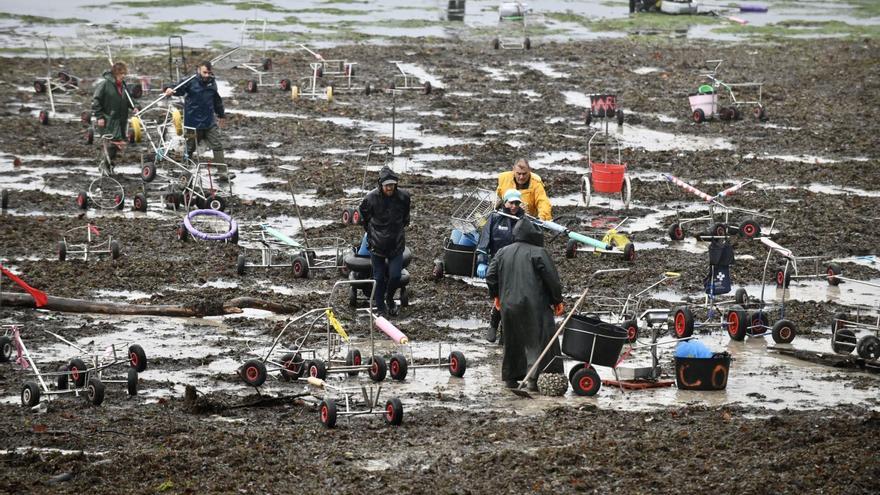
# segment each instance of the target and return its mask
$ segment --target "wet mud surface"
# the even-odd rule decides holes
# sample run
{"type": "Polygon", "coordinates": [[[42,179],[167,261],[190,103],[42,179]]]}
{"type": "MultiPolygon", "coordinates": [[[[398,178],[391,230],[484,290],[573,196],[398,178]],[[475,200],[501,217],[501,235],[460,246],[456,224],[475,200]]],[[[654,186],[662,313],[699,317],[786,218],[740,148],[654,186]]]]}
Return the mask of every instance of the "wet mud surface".
{"type": "MultiPolygon", "coordinates": [[[[119,334],[133,341],[144,334],[150,365],[134,398],[114,388],[99,409],[70,396],[46,401],[33,411],[20,407],[18,396],[26,374],[6,363],[0,369],[4,439],[0,491],[34,493],[81,490],[113,493],[148,490],[175,493],[373,490],[452,492],[588,491],[598,493],[680,491],[874,493],[880,466],[867,446],[878,434],[877,401],[820,409],[752,403],[662,406],[652,410],[626,411],[569,395],[557,405],[545,397],[536,408],[510,397],[497,380],[500,351],[480,338],[489,307],[484,288],[455,277],[431,278],[432,266],[450,232],[450,216],[474,187],[495,188],[494,176],[524,154],[531,159],[555,203],[554,214],[582,232],[601,217],[632,218],[637,257],[632,265],[615,255],[565,257],[564,241],[547,239],[572,305],[597,269],[628,267],[630,271],[593,282],[590,291],[623,298],[669,270],[682,273],[671,289],[679,296],[701,299],[707,259],[705,242],[670,241],[667,232],[675,217],[699,214],[699,199],[659,178],[668,172],[711,194],[745,179],[756,179],[725,202],[775,218],[773,239],[798,255],[847,260],[876,253],[879,203],[877,157],[878,86],[876,42],[792,41],[764,46],[617,40],[594,43],[548,44],[524,53],[468,44],[336,48],[324,54],[357,61],[362,81],[383,89],[392,81],[394,59],[417,65],[435,79],[431,94],[337,93],[335,102],[296,100],[273,85],[248,94],[243,70],[217,69],[218,79],[229,82],[225,142],[234,186],[226,209],[239,223],[271,222],[298,229],[283,163],[296,167],[291,180],[310,236],[340,237],[347,246],[358,242],[363,229],[339,222],[342,209],[360,199],[365,149],[375,140],[390,143],[392,102],[397,110],[396,168],[413,196],[413,222],[406,235],[412,251],[410,303],[395,320],[413,342],[467,347],[469,375],[406,391],[403,427],[387,427],[379,417],[356,417],[332,431],[320,425],[314,399],[299,396],[306,387],[274,381],[258,395],[234,374],[253,348],[267,349],[286,317],[256,313],[202,320],[51,313],[0,307],[2,323],[22,323],[29,348],[55,368],[71,356],[44,328],[81,343],[119,334]],[[631,144],[621,150],[633,176],[633,204],[627,212],[600,196],[599,206],[582,206],[580,178],[588,169],[586,140],[600,125],[584,126],[584,104],[572,103],[565,93],[617,93],[626,116],[625,126],[608,130],[631,144]],[[768,122],[755,121],[749,110],[741,121],[692,123],[686,97],[700,82],[701,60],[723,57],[722,74],[732,81],[761,81],[768,122]],[[663,142],[675,135],[685,143],[715,142],[695,150],[663,142]],[[436,322],[457,318],[470,323],[454,330],[436,322]],[[662,133],[657,146],[644,145],[649,132],[662,133]],[[185,383],[200,389],[196,398],[184,398],[185,383]],[[490,67],[505,79],[491,78],[490,67]]],[[[138,178],[141,156],[150,163],[154,154],[144,143],[129,146],[117,168],[127,197],[124,210],[78,210],[73,199],[97,177],[96,146],[84,143],[81,123],[56,121],[40,126],[32,112],[47,103],[30,89],[33,60],[7,58],[0,95],[0,173],[10,206],[0,218],[1,257],[30,283],[54,296],[147,304],[205,305],[247,296],[285,304],[304,311],[331,304],[365,346],[364,320],[347,307],[347,291],[330,291],[340,276],[335,268],[294,280],[289,268],[256,268],[241,276],[236,273],[239,245],[179,239],[175,234],[183,214],[162,208],[161,179],[144,186],[138,178]],[[91,221],[122,245],[121,258],[58,262],[56,248],[63,232],[91,221]],[[130,199],[144,187],[150,204],[148,213],[131,212],[130,199]]],[[[850,289],[843,284],[835,301],[798,299],[786,303],[786,317],[798,326],[798,339],[829,352],[827,327],[850,289]]],[[[760,242],[735,237],[735,284],[760,284],[767,250],[760,242]]],[[[828,369],[828,380],[862,391],[877,390],[876,376],[828,369]]],[[[308,59],[277,53],[272,61],[280,77],[305,78],[308,59]]],[[[870,263],[841,262],[846,277],[867,280],[878,278],[870,263]]],[[[67,68],[75,74],[99,74],[103,61],[76,59],[67,68]]],[[[366,185],[371,187],[382,158],[371,162],[366,185]]],[[[645,307],[671,307],[673,303],[660,296],[645,307]]],[[[395,383],[383,385],[383,399],[395,395],[395,383]]],[[[84,91],[72,117],[89,101],[84,91]]],[[[791,376],[770,368],[763,376],[791,376]]],[[[151,69],[164,70],[158,57],[151,69]]]]}

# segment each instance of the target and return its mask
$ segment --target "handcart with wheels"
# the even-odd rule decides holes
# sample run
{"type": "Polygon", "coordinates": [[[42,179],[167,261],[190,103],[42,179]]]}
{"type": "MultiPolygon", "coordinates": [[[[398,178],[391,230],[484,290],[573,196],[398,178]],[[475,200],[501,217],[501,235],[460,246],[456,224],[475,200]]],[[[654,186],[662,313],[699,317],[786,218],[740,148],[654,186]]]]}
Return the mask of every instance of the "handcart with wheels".
{"type": "Polygon", "coordinates": [[[77,195],[75,201],[77,208],[84,210],[93,207],[100,209],[113,209],[120,210],[124,207],[125,193],[124,189],[120,182],[113,178],[107,175],[103,175],[91,181],[87,191],[80,191],[77,195]]]}
{"type": "Polygon", "coordinates": [[[200,240],[217,241],[236,243],[238,239],[238,224],[231,216],[217,209],[209,209],[190,210],[185,216],[182,222],[177,226],[176,235],[178,240],[185,241],[191,238],[200,240]]]}
{"type": "Polygon", "coordinates": [[[618,125],[622,126],[624,122],[624,112],[620,105],[619,98],[614,94],[599,93],[599,94],[588,94],[589,106],[585,114],[585,125],[589,126],[594,118],[600,118],[605,120],[606,128],[609,120],[616,119],[618,125]]]}
{"type": "MultiPolygon", "coordinates": [[[[566,257],[570,258],[575,257],[577,252],[585,251],[600,254],[622,255],[625,261],[634,263],[636,255],[635,247],[624,233],[617,231],[616,227],[607,230],[604,234],[602,240],[598,240],[585,234],[573,231],[569,224],[575,224],[580,225],[581,219],[569,217],[559,217],[559,222],[539,219],[526,214],[523,218],[528,218],[538,227],[554,233],[553,240],[561,236],[567,238],[565,249],[566,257]]],[[[618,224],[619,227],[626,219],[618,224]]],[[[501,215],[508,215],[502,212],[501,215]]]]}
{"type": "Polygon", "coordinates": [[[453,235],[458,237],[458,241],[452,238],[447,238],[443,247],[443,258],[434,260],[432,274],[435,279],[442,278],[444,274],[466,276],[474,276],[477,264],[476,242],[486,221],[493,210],[498,199],[495,191],[477,188],[463,196],[461,202],[452,213],[450,220],[453,231],[453,235]]]}
{"type": "Polygon", "coordinates": [[[786,262],[779,266],[775,270],[774,276],[777,288],[789,288],[792,280],[815,279],[825,278],[830,286],[835,286],[839,284],[842,271],[841,265],[835,262],[822,263],[822,260],[829,260],[828,256],[797,256],[789,249],[785,248],[774,242],[764,243],[778,252],[786,262]],[[804,270],[806,268],[810,268],[810,264],[812,269],[804,270]]]}
{"type": "MultiPolygon", "coordinates": [[[[246,361],[238,370],[239,376],[249,385],[255,387],[262,386],[270,375],[284,381],[295,380],[302,377],[326,378],[328,374],[340,373],[349,376],[356,376],[361,372],[366,372],[371,380],[378,382],[384,380],[388,371],[385,359],[375,350],[374,331],[375,322],[371,301],[368,315],[369,339],[369,352],[365,356],[354,345],[334,313],[332,303],[337,289],[353,286],[351,281],[337,281],[331,289],[327,306],[310,310],[290,320],[279,331],[268,350],[257,353],[259,357],[246,361]],[[281,346],[282,338],[289,335],[293,343],[285,348],[281,346]],[[323,321],[326,331],[322,332],[319,325],[323,321]]],[[[375,288],[375,282],[369,281],[368,285],[375,288]]]]}
{"type": "Polygon", "coordinates": [[[323,86],[318,82],[322,80],[322,65],[319,61],[310,63],[311,75],[299,81],[298,84],[292,84],[289,79],[282,80],[282,87],[289,86],[292,101],[302,97],[314,100],[323,99],[329,102],[333,102],[334,87],[331,85],[323,86]]]}
{"type": "Polygon", "coordinates": [[[720,79],[717,74],[719,68],[724,60],[709,60],[705,62],[709,68],[709,72],[701,75],[710,82],[700,86],[696,92],[689,95],[689,100],[693,122],[700,123],[716,118],[723,120],[740,120],[744,108],[751,106],[754,117],[758,120],[763,121],[767,120],[766,110],[762,102],[762,83],[755,82],[739,83],[728,83],[720,79]]]}
{"type": "MultiPolygon", "coordinates": [[[[393,156],[391,148],[383,143],[371,143],[367,149],[363,165],[361,168],[363,172],[359,191],[368,192],[367,181],[367,175],[371,162],[379,157],[387,158],[393,156]]],[[[359,212],[360,199],[355,203],[350,203],[344,206],[340,217],[343,224],[348,225],[360,225],[360,210],[359,212]]]]}
{"type": "Polygon", "coordinates": [[[281,267],[290,268],[295,278],[304,278],[319,270],[344,271],[344,253],[347,249],[347,243],[340,237],[309,238],[299,241],[265,223],[255,225],[239,226],[238,243],[242,250],[237,259],[236,270],[239,275],[243,275],[251,269],[262,267],[281,267]]]}
{"type": "Polygon", "coordinates": [[[628,174],[628,164],[622,161],[620,141],[617,137],[606,132],[594,132],[588,141],[588,161],[590,170],[582,179],[581,190],[584,204],[589,207],[595,194],[617,195],[621,200],[625,209],[629,209],[631,198],[631,180],[628,174]]]}
{"type": "Polygon", "coordinates": [[[432,90],[432,86],[429,80],[422,81],[422,79],[407,71],[404,67],[402,61],[389,61],[394,64],[398,72],[391,83],[389,89],[398,91],[403,90],[415,90],[423,92],[425,94],[430,94],[432,90]]]}
{"type": "Polygon", "coordinates": [[[747,239],[771,235],[776,222],[772,216],[756,211],[732,206],[721,202],[722,198],[728,197],[746,185],[752,183],[754,179],[742,181],[713,195],[708,194],[672,175],[663,173],[662,177],[667,181],[701,198],[708,207],[708,212],[704,215],[698,217],[685,219],[677,215],[675,222],[668,227],[668,234],[671,240],[683,240],[688,226],[695,223],[705,223],[711,225],[708,233],[704,235],[698,234],[698,238],[710,240],[736,234],[747,239]],[[733,222],[732,215],[741,215],[746,217],[737,226],[733,222]]]}
{"type": "MultiPolygon", "coordinates": [[[[280,81],[279,77],[273,70],[273,61],[267,54],[267,33],[268,21],[264,19],[243,19],[240,31],[240,41],[239,48],[228,62],[233,68],[245,70],[251,78],[246,80],[245,91],[249,93],[256,93],[260,87],[275,86],[274,81],[280,81]]],[[[288,90],[281,82],[281,90],[288,90]]]]}
{"type": "Polygon", "coordinates": [[[112,344],[105,349],[98,349],[94,342],[80,346],[50,331],[43,330],[63,343],[76,349],[80,354],[54,372],[42,372],[34,360],[20,335],[20,327],[14,325],[11,329],[12,338],[11,344],[18,354],[15,360],[24,370],[31,370],[35,379],[22,385],[21,400],[23,407],[36,407],[43,396],[47,397],[64,394],[83,395],[94,405],[100,405],[104,401],[106,384],[124,384],[129,396],[138,394],[139,380],[138,374],[147,368],[147,359],[143,348],[137,344],[112,344]],[[121,366],[127,369],[125,378],[108,378],[109,369],[121,366]],[[127,354],[123,351],[127,347],[127,354]]]}
{"type": "Polygon", "coordinates": [[[628,217],[621,220],[616,224],[605,230],[598,230],[590,233],[591,237],[601,235],[600,243],[609,247],[602,249],[595,246],[589,247],[584,247],[582,242],[574,238],[570,238],[566,241],[565,254],[566,258],[575,258],[579,252],[591,252],[596,255],[600,255],[604,253],[610,253],[621,254],[626,261],[631,262],[635,261],[635,249],[634,245],[626,234],[620,229],[629,219],[628,217]]]}
{"type": "Polygon", "coordinates": [[[75,257],[82,256],[83,261],[89,261],[89,257],[93,258],[97,255],[109,254],[112,260],[117,260],[121,255],[121,249],[118,241],[108,234],[99,239],[101,232],[93,222],[84,226],[72,228],[62,233],[62,240],[58,242],[57,247],[58,260],[63,261],[75,257]]]}
{"type": "MultiPolygon", "coordinates": [[[[34,78],[33,86],[36,94],[47,94],[49,109],[39,109],[38,114],[38,121],[44,125],[49,125],[52,120],[61,119],[65,121],[78,122],[87,126],[91,123],[91,111],[83,110],[76,115],[76,108],[88,107],[85,101],[82,105],[74,101],[72,94],[80,90],[81,78],[74,75],[63,67],[57,73],[53,74],[55,69],[50,52],[49,43],[50,35],[41,35],[46,57],[46,77],[38,76],[34,78]]],[[[64,44],[60,43],[61,49],[64,50],[64,44]]]]}
{"type": "MultiPolygon", "coordinates": [[[[832,331],[831,344],[833,352],[841,354],[850,354],[854,349],[859,357],[868,360],[880,360],[880,298],[875,305],[846,305],[846,312],[838,312],[834,314],[831,327],[832,331]]],[[[837,283],[850,283],[862,285],[876,289],[880,289],[880,284],[876,283],[839,276],[834,276],[837,283]]]]}
{"type": "Polygon", "coordinates": [[[498,12],[498,32],[496,36],[492,41],[492,45],[495,50],[502,49],[527,50],[531,50],[531,42],[528,36],[527,17],[530,11],[525,3],[517,1],[512,2],[504,2],[499,5],[498,12]]]}
{"type": "MultiPolygon", "coordinates": [[[[328,59],[303,44],[297,45],[315,58],[315,62],[310,64],[314,78],[311,82],[310,89],[305,92],[315,92],[317,78],[327,78],[331,79],[329,87],[332,87],[331,93],[336,92],[362,92],[369,96],[373,89],[368,82],[359,86],[356,70],[357,63],[344,59],[328,59]]],[[[291,81],[282,79],[282,89],[292,89],[291,81]]]]}
{"type": "Polygon", "coordinates": [[[328,428],[336,427],[338,416],[345,416],[350,420],[352,416],[367,415],[381,415],[387,425],[398,426],[402,424],[404,411],[402,403],[398,397],[392,397],[386,400],[384,408],[380,406],[381,386],[369,387],[365,385],[358,387],[344,387],[333,385],[324,380],[309,375],[307,381],[315,396],[320,398],[319,409],[319,417],[322,424],[328,428]]]}

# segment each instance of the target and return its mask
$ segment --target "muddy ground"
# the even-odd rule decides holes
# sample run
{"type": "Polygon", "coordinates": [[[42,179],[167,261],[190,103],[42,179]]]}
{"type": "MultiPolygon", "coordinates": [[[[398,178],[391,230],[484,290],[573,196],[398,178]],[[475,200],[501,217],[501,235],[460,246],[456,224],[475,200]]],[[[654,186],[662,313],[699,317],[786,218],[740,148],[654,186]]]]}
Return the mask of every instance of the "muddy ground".
{"type": "MultiPolygon", "coordinates": [[[[424,492],[555,491],[621,492],[716,491],[743,493],[876,493],[880,464],[869,447],[880,432],[876,403],[819,410],[766,410],[752,403],[700,408],[684,405],[643,412],[600,409],[588,398],[524,414],[495,382],[478,394],[409,398],[403,427],[390,429],[377,420],[358,419],[329,431],[317,422],[315,405],[296,396],[303,388],[273,388],[263,402],[232,373],[207,371],[196,386],[212,392],[185,401],[180,384],[142,378],[140,388],[169,391],[126,399],[114,394],[98,409],[79,399],[45,400],[37,410],[25,410],[17,401],[24,374],[5,363],[0,370],[4,438],[0,490],[12,493],[165,491],[170,493],[387,490],[424,492]]],[[[880,87],[876,41],[789,41],[759,46],[643,39],[542,45],[528,52],[492,51],[489,46],[466,44],[340,47],[323,54],[357,61],[361,76],[374,87],[388,87],[396,59],[417,64],[444,83],[426,96],[415,91],[395,97],[398,122],[417,122],[423,137],[446,136],[448,144],[420,150],[419,136],[396,141],[401,157],[426,152],[443,156],[422,168],[404,171],[401,186],[413,192],[413,222],[406,236],[413,253],[410,303],[398,317],[411,339],[433,342],[479,339],[481,328],[448,336],[436,319],[486,317],[485,289],[449,277],[434,281],[430,270],[450,230],[449,216],[474,187],[494,188],[494,180],[429,175],[432,167],[495,174],[519,158],[554,151],[586,152],[583,108],[566,103],[562,91],[616,92],[626,113],[627,125],[698,138],[719,138],[733,144],[690,151],[625,147],[622,154],[634,173],[632,207],[628,212],[580,205],[554,206],[555,217],[576,217],[582,230],[595,216],[644,217],[656,209],[675,209],[694,204],[694,197],[657,179],[662,171],[676,175],[705,190],[716,191],[746,177],[758,180],[736,196],[736,204],[775,217],[774,240],[800,254],[843,258],[875,253],[878,240],[877,97],[880,87]],[[685,95],[696,86],[703,59],[722,58],[728,80],[762,80],[768,124],[747,116],[738,122],[691,123],[685,95]],[[873,194],[821,194],[806,188],[813,183],[869,191],[873,194]],[[542,60],[564,75],[554,79],[519,61],[542,60]],[[484,66],[513,73],[504,81],[490,79],[484,66]],[[633,72],[642,66],[658,69],[645,75],[633,72]]],[[[61,122],[41,127],[31,111],[46,104],[30,90],[34,60],[5,59],[0,141],[10,208],[0,219],[3,258],[32,284],[55,296],[96,299],[94,291],[135,292],[149,295],[128,301],[153,304],[193,304],[250,295],[306,310],[323,305],[337,274],[334,270],[296,281],[284,268],[236,275],[237,245],[179,241],[174,233],[182,215],[162,209],[155,185],[148,185],[151,213],[78,211],[73,197],[96,177],[95,147],[84,143],[82,124],[61,122]],[[61,232],[82,225],[93,217],[103,232],[120,238],[124,255],[116,261],[60,262],[54,252],[61,232]],[[37,169],[45,184],[37,189],[14,185],[15,177],[37,169]]],[[[342,208],[361,197],[362,153],[328,154],[326,150],[362,150],[381,135],[321,118],[334,117],[389,123],[392,97],[386,92],[338,94],[335,102],[297,100],[273,87],[246,94],[244,72],[220,69],[216,74],[235,88],[227,99],[226,147],[261,154],[253,159],[228,159],[233,174],[255,169],[269,179],[263,191],[286,193],[285,175],[271,156],[299,156],[293,188],[319,201],[301,209],[304,218],[330,221],[307,233],[340,237],[354,245],[362,230],[337,221],[342,208]],[[296,113],[303,118],[251,117],[234,110],[296,113]]],[[[640,250],[630,266],[618,257],[583,255],[567,260],[561,240],[548,242],[572,302],[596,269],[628,266],[631,271],[593,286],[606,295],[624,295],[669,269],[683,274],[675,289],[699,297],[707,257],[668,243],[669,216],[650,227],[632,234],[635,243],[663,243],[663,248],[640,250]]],[[[24,324],[28,346],[37,351],[56,342],[33,327],[47,328],[83,342],[114,330],[123,320],[0,307],[0,320],[24,324]]],[[[261,318],[226,318],[221,335],[199,320],[179,320],[183,332],[215,343],[247,336],[268,344],[276,325],[261,318]]],[[[585,159],[563,159],[540,171],[552,198],[577,195],[585,159]]],[[[230,197],[227,210],[241,223],[295,214],[290,201],[230,197]]],[[[803,339],[828,339],[813,330],[827,325],[835,304],[793,301],[787,313],[803,339]]],[[[760,283],[766,250],[758,243],[734,237],[737,283],[760,283]]],[[[213,361],[247,359],[245,347],[234,344],[208,356],[153,359],[150,367],[170,373],[189,368],[210,369],[213,361]]],[[[129,147],[122,163],[136,172],[119,177],[129,198],[141,187],[136,174],[140,154],[153,155],[143,144],[129,147]]],[[[307,60],[298,55],[273,54],[276,71],[295,80],[305,77],[307,60]]],[[[103,68],[101,59],[69,61],[72,73],[95,75],[103,68]]],[[[877,273],[865,265],[844,263],[845,275],[870,280],[877,273]]],[[[876,388],[875,379],[838,373],[832,379],[876,388]]],[[[472,357],[468,366],[497,365],[498,352],[472,357]]],[[[159,56],[144,71],[165,71],[159,56]]]]}

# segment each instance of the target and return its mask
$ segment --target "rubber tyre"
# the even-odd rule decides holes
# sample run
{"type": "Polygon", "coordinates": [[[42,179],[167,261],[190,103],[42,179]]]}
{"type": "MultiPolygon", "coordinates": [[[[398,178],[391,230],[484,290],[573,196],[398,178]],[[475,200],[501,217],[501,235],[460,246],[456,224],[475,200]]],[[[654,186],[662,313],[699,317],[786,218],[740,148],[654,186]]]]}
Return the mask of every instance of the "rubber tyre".
{"type": "Polygon", "coordinates": [[[141,177],[144,182],[151,182],[155,179],[157,171],[155,164],[151,163],[146,163],[142,168],[141,173],[141,177]]]}
{"type": "Polygon", "coordinates": [[[382,415],[387,425],[398,426],[402,424],[403,416],[404,413],[402,403],[397,397],[393,397],[386,402],[385,409],[385,413],[382,415]]]}
{"type": "Polygon", "coordinates": [[[349,291],[349,306],[354,308],[357,307],[358,301],[358,290],[356,287],[352,286],[349,291]]]}
{"type": "MultiPolygon", "coordinates": [[[[494,50],[498,50],[500,47],[500,41],[497,37],[492,40],[492,46],[494,50]]],[[[35,89],[38,83],[36,81],[35,84],[35,89]]],[[[41,91],[36,91],[39,92],[43,92],[41,91]]],[[[45,89],[42,90],[45,91],[45,89]]]]}
{"type": "Polygon", "coordinates": [[[57,378],[56,383],[57,390],[69,390],[69,377],[68,373],[69,371],[67,367],[62,365],[58,368],[58,372],[61,373],[57,378]]]}
{"type": "MultiPolygon", "coordinates": [[[[345,362],[347,366],[358,366],[362,365],[362,357],[361,353],[358,349],[354,348],[348,350],[345,362]]],[[[353,377],[359,375],[359,370],[348,371],[348,376],[353,377]]]]}
{"type": "Polygon", "coordinates": [[[430,94],[432,90],[432,86],[430,82],[429,81],[425,81],[423,85],[423,91],[426,95],[430,94]]]}
{"type": "Polygon", "coordinates": [[[709,235],[713,237],[727,237],[727,226],[722,223],[716,223],[711,227],[709,235]]]}
{"type": "Polygon", "coordinates": [[[747,331],[749,335],[760,335],[766,333],[767,329],[771,328],[769,323],[769,319],[765,312],[761,310],[757,310],[749,315],[749,324],[747,331]]]}
{"type": "Polygon", "coordinates": [[[742,305],[745,308],[748,304],[748,296],[747,292],[745,288],[740,287],[736,289],[734,299],[736,304],[742,305]]]}
{"type": "Polygon", "coordinates": [[[222,197],[216,194],[211,197],[205,200],[204,206],[208,209],[219,211],[225,211],[227,205],[226,200],[222,197]]]}
{"type": "Polygon", "coordinates": [[[306,259],[301,256],[296,256],[292,262],[292,268],[293,274],[295,278],[304,278],[308,276],[309,271],[306,259]]]}
{"type": "Polygon", "coordinates": [[[60,241],[59,240],[57,252],[58,250],[58,257],[59,261],[65,261],[66,259],[67,250],[67,246],[65,241],[60,241]]]}
{"type": "Polygon", "coordinates": [[[327,376],[327,369],[324,360],[317,359],[310,362],[308,368],[308,376],[309,376],[324,380],[327,376]]]}
{"type": "Polygon", "coordinates": [[[579,244],[576,240],[572,239],[568,239],[566,243],[565,252],[565,258],[572,259],[576,257],[578,245],[579,244]]]}
{"type": "Polygon", "coordinates": [[[601,387],[601,380],[597,372],[591,367],[584,367],[577,370],[572,377],[571,382],[572,387],[575,393],[580,396],[593,396],[597,394],[601,387]]]}
{"type": "Polygon", "coordinates": [[[87,192],[79,192],[76,198],[76,203],[79,208],[83,210],[88,209],[89,204],[89,200],[87,192]]]}
{"type": "Polygon", "coordinates": [[[839,278],[835,277],[843,273],[840,265],[836,263],[829,263],[826,268],[827,279],[830,286],[838,286],[841,282],[839,278]]]}
{"type": "Polygon", "coordinates": [[[142,193],[136,193],[133,199],[132,206],[132,211],[147,212],[147,201],[145,195],[142,193]]]}
{"type": "Polygon", "coordinates": [[[401,381],[406,378],[408,371],[408,363],[406,357],[401,354],[393,354],[389,361],[389,373],[392,380],[401,381]]]}
{"type": "Polygon", "coordinates": [[[282,367],[280,372],[281,376],[284,380],[294,380],[304,375],[306,366],[299,352],[295,353],[288,353],[282,356],[281,361],[282,367]]]}
{"type": "Polygon", "coordinates": [[[741,341],[745,338],[748,326],[748,319],[745,311],[740,305],[732,305],[727,313],[724,321],[728,334],[732,340],[741,341]]]}
{"type": "Polygon", "coordinates": [[[880,338],[873,335],[866,335],[859,339],[857,346],[857,354],[862,358],[870,360],[877,360],[880,356],[880,338]]]}
{"type": "Polygon", "coordinates": [[[90,127],[86,130],[85,136],[85,140],[86,144],[90,145],[94,143],[94,129],[90,127]]]}
{"type": "Polygon", "coordinates": [[[739,227],[739,235],[744,238],[749,239],[753,239],[761,235],[761,229],[759,224],[755,220],[751,219],[747,219],[742,222],[739,227]]]}
{"type": "Polygon", "coordinates": [[[39,404],[40,398],[40,388],[35,382],[26,382],[22,388],[21,395],[21,402],[24,407],[33,407],[39,404]]]}
{"type": "Polygon", "coordinates": [[[361,224],[361,216],[360,212],[358,208],[353,208],[352,210],[351,219],[351,223],[355,225],[357,225],[361,224]]]}
{"type": "Polygon", "coordinates": [[[623,256],[624,260],[630,263],[634,263],[636,258],[636,253],[635,248],[633,243],[629,242],[624,246],[623,251],[623,256]]]}
{"type": "Polygon", "coordinates": [[[126,386],[127,384],[127,391],[129,396],[136,396],[138,392],[139,379],[138,372],[133,368],[129,368],[127,375],[126,386]]]}
{"type": "Polygon", "coordinates": [[[831,343],[833,352],[840,354],[850,354],[857,346],[857,342],[855,334],[853,330],[844,328],[845,329],[839,329],[832,336],[832,341],[831,343]]]}
{"type": "Polygon", "coordinates": [[[528,50],[532,49],[531,48],[531,45],[530,38],[526,37],[524,40],[523,44],[525,49],[528,50]]]}
{"type": "Polygon", "coordinates": [[[694,325],[694,318],[692,313],[688,307],[678,307],[673,313],[673,318],[671,330],[675,338],[680,339],[689,337],[693,335],[694,325]]]}
{"type": "Polygon", "coordinates": [[[69,377],[77,389],[86,385],[86,370],[88,369],[84,361],[78,358],[74,358],[68,363],[69,377]]]}
{"type": "Polygon", "coordinates": [[[618,125],[621,126],[624,124],[624,113],[622,109],[617,109],[616,113],[617,121],[618,125]]]}
{"type": "Polygon", "coordinates": [[[86,391],[86,397],[93,405],[98,406],[103,402],[105,395],[105,386],[101,380],[96,377],[94,377],[89,380],[86,391]]]}
{"type": "Polygon", "coordinates": [[[284,79],[280,80],[280,87],[282,91],[289,91],[291,87],[291,83],[290,79],[284,79]]]}
{"type": "Polygon", "coordinates": [[[772,328],[772,337],[775,342],[779,344],[787,344],[793,341],[797,333],[795,324],[789,320],[783,319],[777,321],[772,328]]]}
{"type": "Polygon", "coordinates": [[[439,280],[443,278],[444,274],[444,266],[442,260],[435,260],[433,265],[432,272],[432,278],[435,280],[439,280]]]}
{"type": "Polygon", "coordinates": [[[265,381],[267,377],[267,371],[264,363],[257,359],[247,360],[240,369],[239,373],[242,379],[249,385],[255,387],[261,386],[265,381]]]}
{"type": "Polygon", "coordinates": [[[45,110],[40,110],[38,117],[39,122],[43,125],[49,125],[49,115],[47,111],[45,110]]]}
{"type": "Polygon", "coordinates": [[[110,243],[110,249],[111,259],[115,260],[119,259],[121,253],[119,244],[116,240],[112,240],[110,243]]]}
{"type": "Polygon", "coordinates": [[[133,344],[128,348],[129,364],[130,366],[140,373],[147,369],[147,358],[144,349],[138,344],[133,344]]]}
{"type": "Polygon", "coordinates": [[[258,90],[258,82],[255,80],[248,80],[246,84],[246,92],[251,93],[256,93],[258,90]]]}
{"type": "Polygon", "coordinates": [[[452,351],[449,356],[449,371],[452,376],[463,377],[466,371],[467,367],[467,361],[463,353],[459,351],[452,351]]]}
{"type": "Polygon", "coordinates": [[[352,210],[351,208],[347,208],[343,210],[341,217],[342,222],[345,226],[352,223],[352,210]]]}
{"type": "Polygon", "coordinates": [[[632,319],[622,322],[621,326],[627,333],[627,337],[626,341],[629,343],[633,343],[637,340],[638,334],[638,323],[636,319],[632,319]]]}
{"type": "Polygon", "coordinates": [[[702,109],[697,109],[693,111],[692,117],[693,121],[698,124],[704,122],[706,119],[705,115],[702,109]]]}
{"type": "Polygon", "coordinates": [[[335,427],[337,420],[337,407],[335,402],[333,399],[327,398],[320,403],[320,418],[321,422],[325,427],[330,428],[335,427]]]}
{"type": "Polygon", "coordinates": [[[10,338],[6,336],[0,336],[0,363],[8,362],[11,360],[12,352],[12,343],[10,338]]]}
{"type": "Polygon", "coordinates": [[[685,235],[683,228],[681,227],[680,223],[674,223],[669,227],[668,232],[669,238],[674,241],[680,241],[684,239],[685,235]]]}
{"type": "Polygon", "coordinates": [[[115,194],[113,200],[115,205],[115,209],[118,210],[122,210],[124,207],[124,197],[119,194],[115,194]]]}
{"type": "Polygon", "coordinates": [[[776,270],[776,288],[789,288],[792,277],[791,273],[786,271],[783,267],[776,270]]]}

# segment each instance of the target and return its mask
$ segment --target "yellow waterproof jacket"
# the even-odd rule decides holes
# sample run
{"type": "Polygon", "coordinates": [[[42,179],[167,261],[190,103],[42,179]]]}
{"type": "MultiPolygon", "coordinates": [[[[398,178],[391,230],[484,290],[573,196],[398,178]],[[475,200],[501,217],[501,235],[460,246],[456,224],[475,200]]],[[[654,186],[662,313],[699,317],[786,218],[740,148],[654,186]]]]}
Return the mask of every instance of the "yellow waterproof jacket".
{"type": "Polygon", "coordinates": [[[513,171],[507,171],[499,174],[496,193],[499,199],[503,197],[504,192],[509,189],[517,189],[522,195],[523,206],[529,215],[536,216],[542,220],[552,220],[551,204],[545,190],[544,185],[540,177],[532,171],[528,187],[524,189],[517,188],[513,171]]]}

